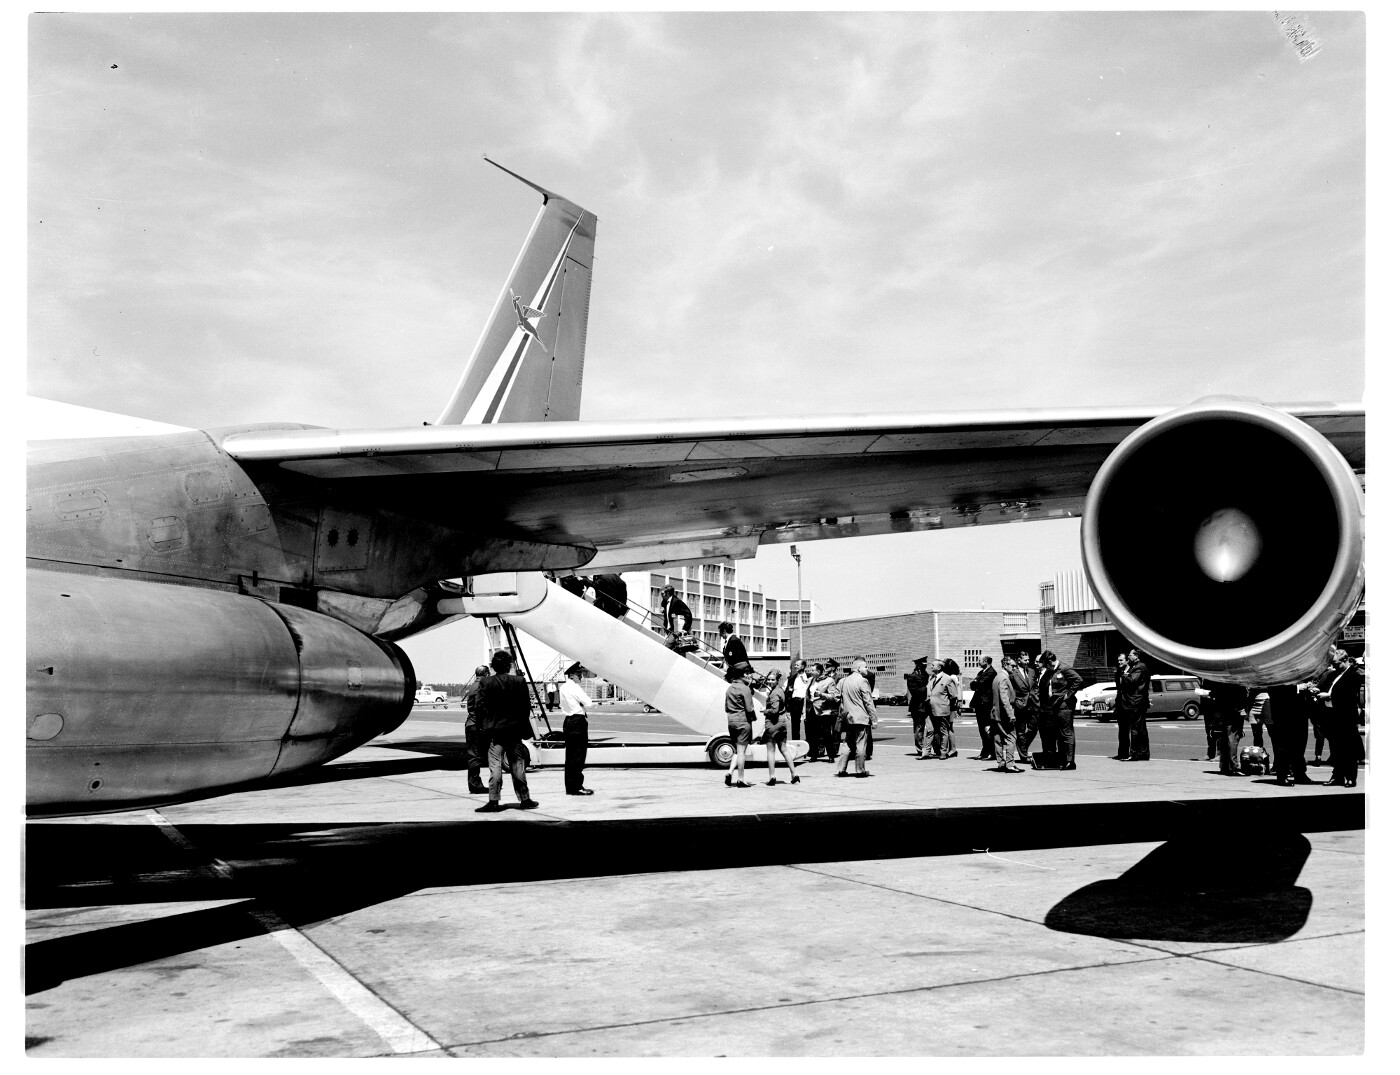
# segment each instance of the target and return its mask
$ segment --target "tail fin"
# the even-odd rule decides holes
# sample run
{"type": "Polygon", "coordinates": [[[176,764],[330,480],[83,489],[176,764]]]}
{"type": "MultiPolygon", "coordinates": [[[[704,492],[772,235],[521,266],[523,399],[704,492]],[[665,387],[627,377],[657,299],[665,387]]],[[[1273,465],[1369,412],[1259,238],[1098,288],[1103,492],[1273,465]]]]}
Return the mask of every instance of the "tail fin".
{"type": "Polygon", "coordinates": [[[543,195],[544,202],[457,388],[436,424],[473,424],[551,420],[577,420],[579,413],[596,223],[592,213],[488,160],[543,195]]]}

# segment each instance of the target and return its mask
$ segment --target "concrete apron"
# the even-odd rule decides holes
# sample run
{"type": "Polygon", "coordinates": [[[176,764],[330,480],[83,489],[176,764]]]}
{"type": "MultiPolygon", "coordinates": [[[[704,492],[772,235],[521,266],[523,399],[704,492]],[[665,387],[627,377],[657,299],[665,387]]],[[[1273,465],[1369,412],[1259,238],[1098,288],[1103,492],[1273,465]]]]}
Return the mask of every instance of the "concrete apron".
{"type": "Polygon", "coordinates": [[[587,774],[594,798],[564,798],[556,774],[529,774],[541,810],[476,816],[460,771],[409,768],[381,741],[314,781],[153,811],[28,826],[28,1052],[34,1056],[713,1055],[922,1055],[1355,1054],[1363,1049],[1364,797],[1354,791],[1264,788],[1247,781],[1202,782],[1198,763],[1133,766],[1083,758],[1078,773],[1006,777],[913,763],[877,749],[872,781],[833,780],[830,766],[801,766],[802,785],[727,791],[716,770],[597,770],[587,774]]]}

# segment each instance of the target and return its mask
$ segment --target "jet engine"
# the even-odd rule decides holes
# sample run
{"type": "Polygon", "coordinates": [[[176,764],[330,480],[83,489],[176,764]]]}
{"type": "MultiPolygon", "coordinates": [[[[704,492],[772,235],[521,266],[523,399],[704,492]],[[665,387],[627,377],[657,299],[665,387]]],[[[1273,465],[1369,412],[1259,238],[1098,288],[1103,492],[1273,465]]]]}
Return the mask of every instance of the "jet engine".
{"type": "Polygon", "coordinates": [[[1252,401],[1218,398],[1201,401],[1153,420],[1131,433],[1106,460],[1090,488],[1083,513],[1081,543],[1087,578],[1107,618],[1131,641],[1158,658],[1211,679],[1240,684],[1281,684],[1311,677],[1360,602],[1363,586],[1363,493],[1347,461],[1320,433],[1296,418],[1252,401]]]}
{"type": "Polygon", "coordinates": [[[412,708],[415,677],[407,657],[398,648],[324,615],[225,591],[153,581],[28,570],[27,773],[31,813],[50,814],[109,810],[181,799],[324,762],[400,725],[412,708]]]}

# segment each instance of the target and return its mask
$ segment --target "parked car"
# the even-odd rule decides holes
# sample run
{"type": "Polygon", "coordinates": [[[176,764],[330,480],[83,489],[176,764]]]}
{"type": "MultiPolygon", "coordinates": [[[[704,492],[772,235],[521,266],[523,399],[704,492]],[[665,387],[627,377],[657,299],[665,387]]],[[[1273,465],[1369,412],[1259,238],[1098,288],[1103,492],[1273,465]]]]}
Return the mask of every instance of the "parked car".
{"type": "MultiPolygon", "coordinates": [[[[1151,688],[1148,717],[1158,717],[1173,720],[1183,717],[1189,720],[1197,719],[1201,714],[1200,681],[1198,677],[1191,675],[1153,675],[1151,679],[1151,688]]],[[[1108,722],[1114,719],[1113,708],[1117,689],[1111,689],[1099,696],[1093,703],[1093,716],[1100,722],[1108,722]]]]}
{"type": "Polygon", "coordinates": [[[424,685],[417,690],[415,696],[415,705],[442,705],[445,709],[447,701],[447,694],[429,685],[424,685]]]}
{"type": "Polygon", "coordinates": [[[1077,695],[1076,715],[1090,715],[1094,709],[1094,703],[1106,694],[1112,695],[1116,693],[1116,684],[1111,681],[1091,683],[1080,690],[1077,695]]]}

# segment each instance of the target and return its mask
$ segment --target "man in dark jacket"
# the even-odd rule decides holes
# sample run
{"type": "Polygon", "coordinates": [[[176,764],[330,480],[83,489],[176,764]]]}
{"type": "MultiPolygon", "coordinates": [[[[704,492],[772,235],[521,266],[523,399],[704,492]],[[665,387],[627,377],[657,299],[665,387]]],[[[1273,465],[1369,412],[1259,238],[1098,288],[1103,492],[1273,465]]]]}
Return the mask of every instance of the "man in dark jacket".
{"type": "Polygon", "coordinates": [[[514,660],[508,651],[498,650],[491,657],[492,674],[483,680],[476,697],[477,726],[489,742],[489,762],[490,768],[489,801],[475,812],[496,812],[502,809],[499,801],[503,780],[503,766],[509,765],[514,789],[522,809],[533,809],[539,805],[530,798],[526,775],[528,755],[522,740],[533,737],[533,728],[530,722],[531,703],[528,688],[523,678],[510,672],[514,660]]]}
{"type": "Polygon", "coordinates": [[[673,649],[677,649],[681,636],[690,632],[693,616],[689,606],[677,595],[673,586],[667,584],[662,590],[659,616],[668,646],[673,649]]]}
{"type": "Polygon", "coordinates": [[[1052,650],[1045,650],[1039,655],[1042,668],[1039,685],[1040,711],[1042,741],[1048,750],[1053,749],[1060,755],[1060,770],[1075,770],[1075,732],[1073,722],[1078,691],[1083,685],[1082,678],[1071,668],[1062,668],[1057,655],[1052,650]]]}
{"type": "Polygon", "coordinates": [[[1337,673],[1331,680],[1325,699],[1330,705],[1327,714],[1327,726],[1334,769],[1326,785],[1355,787],[1362,746],[1359,729],[1361,677],[1350,655],[1344,651],[1338,650],[1336,663],[1337,673]]]}
{"type": "Polygon", "coordinates": [[[1276,783],[1286,786],[1314,783],[1306,772],[1306,754],[1309,712],[1312,702],[1300,690],[1298,683],[1268,685],[1267,689],[1269,695],[1273,726],[1271,731],[1274,747],[1273,765],[1276,783]]]}
{"type": "Polygon", "coordinates": [[[626,584],[621,575],[615,574],[597,574],[592,577],[592,585],[594,592],[594,606],[616,618],[624,618],[628,610],[626,584]]]}
{"type": "Polygon", "coordinates": [[[1118,687],[1115,703],[1119,727],[1118,761],[1150,761],[1150,754],[1146,718],[1150,703],[1150,676],[1148,668],[1135,648],[1124,655],[1120,655],[1120,666],[1116,676],[1118,687]]]}
{"type": "Polygon", "coordinates": [[[921,754],[925,732],[925,722],[931,714],[928,691],[927,655],[914,658],[914,671],[903,674],[906,682],[909,711],[913,727],[913,735],[916,754],[921,754]]]}
{"type": "Polygon", "coordinates": [[[981,750],[976,760],[994,760],[994,750],[992,724],[993,692],[997,669],[991,656],[984,656],[981,660],[981,666],[973,681],[972,688],[973,692],[972,703],[978,726],[981,743],[981,750]]]}

